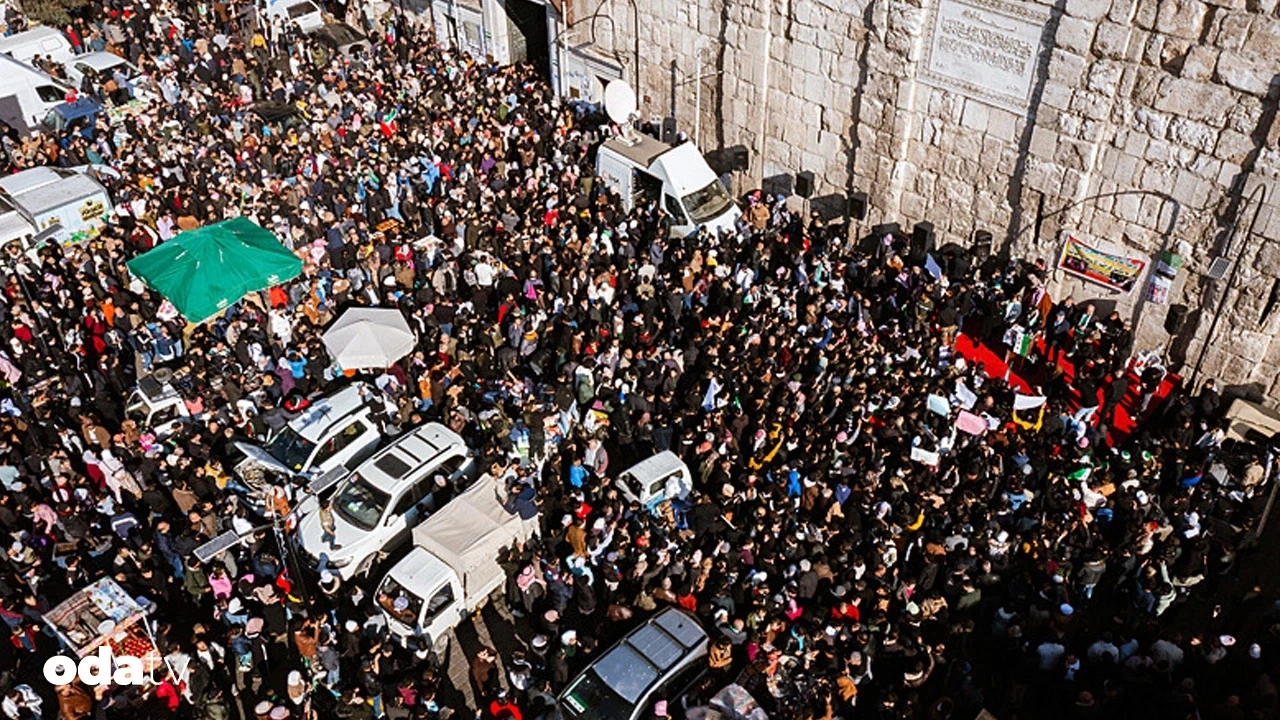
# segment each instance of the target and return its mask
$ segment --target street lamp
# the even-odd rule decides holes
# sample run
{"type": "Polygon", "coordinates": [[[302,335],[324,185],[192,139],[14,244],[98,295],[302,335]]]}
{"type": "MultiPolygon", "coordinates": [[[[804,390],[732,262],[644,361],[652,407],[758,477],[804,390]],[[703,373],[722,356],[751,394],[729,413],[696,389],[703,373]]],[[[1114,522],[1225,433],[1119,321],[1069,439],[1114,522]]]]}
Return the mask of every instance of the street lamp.
{"type": "MultiPolygon", "coordinates": [[[[701,149],[700,139],[702,86],[703,81],[722,75],[723,71],[702,74],[702,69],[704,65],[703,55],[707,47],[701,41],[701,36],[698,43],[696,55],[698,63],[697,70],[692,75],[677,81],[673,76],[673,87],[672,94],[674,98],[677,87],[682,87],[691,83],[695,83],[695,115],[694,144],[701,149]]],[[[675,104],[673,100],[672,115],[675,116],[675,104]]],[[[673,71],[676,69],[673,60],[673,71]]]]}

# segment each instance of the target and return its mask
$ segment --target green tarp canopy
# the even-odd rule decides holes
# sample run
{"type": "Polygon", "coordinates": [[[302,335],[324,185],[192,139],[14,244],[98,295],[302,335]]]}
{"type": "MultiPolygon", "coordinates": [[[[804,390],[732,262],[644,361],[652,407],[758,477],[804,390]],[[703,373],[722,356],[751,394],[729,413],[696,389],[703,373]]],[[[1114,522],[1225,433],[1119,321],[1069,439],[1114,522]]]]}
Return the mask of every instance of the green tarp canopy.
{"type": "Polygon", "coordinates": [[[249,293],[266,289],[293,279],[301,273],[302,262],[271,233],[246,218],[237,218],[186,231],[127,263],[128,269],[148,286],[163,295],[191,322],[202,322],[220,313],[249,293]]]}

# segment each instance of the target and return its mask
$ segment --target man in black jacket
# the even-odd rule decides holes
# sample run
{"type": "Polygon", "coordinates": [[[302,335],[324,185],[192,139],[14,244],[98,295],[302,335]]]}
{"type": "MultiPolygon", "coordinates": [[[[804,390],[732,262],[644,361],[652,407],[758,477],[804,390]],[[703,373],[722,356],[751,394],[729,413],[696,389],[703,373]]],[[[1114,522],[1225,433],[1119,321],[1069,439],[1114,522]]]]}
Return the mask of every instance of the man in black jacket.
{"type": "Polygon", "coordinates": [[[1115,425],[1113,414],[1129,390],[1129,382],[1126,373],[1115,373],[1106,389],[1105,401],[1102,413],[1103,421],[1115,425]]]}
{"type": "Polygon", "coordinates": [[[1195,408],[1198,419],[1205,420],[1217,418],[1221,404],[1221,397],[1216,388],[1216,381],[1210,378],[1204,384],[1196,399],[1195,408]]]}

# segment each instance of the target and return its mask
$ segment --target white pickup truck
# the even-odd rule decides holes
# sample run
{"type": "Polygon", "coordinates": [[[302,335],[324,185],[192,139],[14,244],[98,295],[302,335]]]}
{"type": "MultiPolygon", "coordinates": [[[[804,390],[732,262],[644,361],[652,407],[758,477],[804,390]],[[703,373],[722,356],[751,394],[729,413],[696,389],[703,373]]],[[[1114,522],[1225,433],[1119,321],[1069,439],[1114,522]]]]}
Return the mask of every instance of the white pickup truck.
{"type": "Polygon", "coordinates": [[[485,479],[478,482],[413,530],[413,549],[389,571],[379,586],[376,599],[388,623],[389,630],[403,641],[416,637],[424,638],[432,647],[439,659],[445,657],[452,629],[483,605],[490,595],[504,586],[506,576],[498,561],[500,551],[516,543],[528,540],[527,525],[515,514],[506,509],[506,492],[497,479],[485,479]]]}

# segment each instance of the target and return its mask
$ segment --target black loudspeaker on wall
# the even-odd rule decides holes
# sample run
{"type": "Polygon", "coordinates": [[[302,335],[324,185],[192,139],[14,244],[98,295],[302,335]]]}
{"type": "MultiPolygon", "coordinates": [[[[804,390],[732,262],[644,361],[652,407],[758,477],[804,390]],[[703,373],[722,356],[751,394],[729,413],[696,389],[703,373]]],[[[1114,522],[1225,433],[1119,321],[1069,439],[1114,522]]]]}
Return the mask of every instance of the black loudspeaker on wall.
{"type": "Polygon", "coordinates": [[[847,206],[846,213],[848,217],[858,221],[862,221],[866,219],[867,212],[868,198],[867,194],[863,192],[852,192],[847,197],[847,206]]]}
{"type": "Polygon", "coordinates": [[[815,177],[813,171],[803,171],[796,174],[795,190],[795,194],[806,199],[812,196],[815,185],[815,177]]]}
{"type": "Polygon", "coordinates": [[[662,122],[662,141],[668,144],[674,144],[677,133],[677,126],[676,119],[672,117],[665,117],[662,122]]]}
{"type": "Polygon", "coordinates": [[[982,230],[975,231],[972,255],[975,261],[979,263],[983,262],[990,255],[993,245],[993,236],[990,231],[982,230]]]}
{"type": "Polygon", "coordinates": [[[872,226],[871,234],[877,238],[882,238],[886,235],[892,235],[897,236],[901,231],[901,227],[899,223],[887,223],[878,225],[872,226]]]}
{"type": "Polygon", "coordinates": [[[1171,335],[1177,335],[1181,330],[1186,321],[1189,311],[1189,307],[1182,304],[1175,304],[1170,306],[1165,318],[1164,325],[1164,329],[1171,335]]]}
{"type": "Polygon", "coordinates": [[[932,223],[926,222],[920,222],[914,226],[910,245],[911,255],[918,260],[922,260],[926,254],[933,252],[934,248],[934,227],[932,223]]]}
{"type": "Polygon", "coordinates": [[[745,171],[749,170],[750,162],[748,149],[744,147],[732,148],[732,169],[736,171],[745,171]]]}

